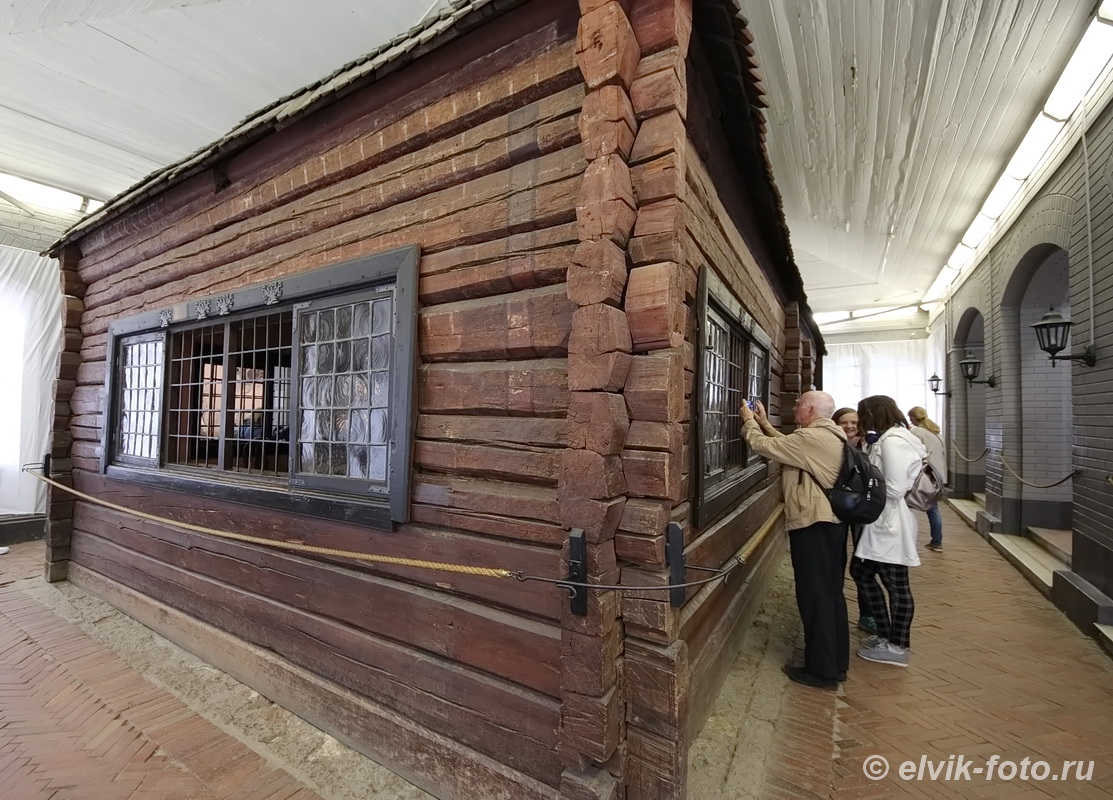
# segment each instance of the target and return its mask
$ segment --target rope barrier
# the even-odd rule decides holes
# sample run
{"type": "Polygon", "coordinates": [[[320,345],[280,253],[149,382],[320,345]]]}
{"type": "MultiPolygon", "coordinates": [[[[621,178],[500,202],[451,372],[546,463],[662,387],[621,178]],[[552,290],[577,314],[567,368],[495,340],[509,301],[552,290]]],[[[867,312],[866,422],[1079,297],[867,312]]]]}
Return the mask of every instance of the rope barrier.
{"type": "Polygon", "coordinates": [[[43,475],[24,468],[24,472],[44,482],[89,502],[143,519],[206,535],[300,552],[346,558],[376,563],[443,571],[497,578],[511,578],[517,576],[512,571],[504,569],[411,559],[355,552],[277,540],[235,533],[175,520],[132,509],[86,494],[43,475]]]}
{"type": "Polygon", "coordinates": [[[1032,488],[1043,489],[1052,488],[1061,484],[1079,474],[1080,470],[1074,470],[1058,481],[1048,484],[1035,484],[1024,479],[1010,466],[1002,453],[1000,459],[1002,463],[1011,474],[1021,483],[1032,488]]]}
{"type": "Polygon", "coordinates": [[[668,591],[673,589],[700,586],[725,578],[735,569],[743,565],[769,534],[784,511],[783,503],[750,538],[746,546],[727,567],[721,569],[702,567],[688,567],[696,570],[716,572],[713,577],[685,583],[648,586],[611,585],[575,582],[567,580],[528,575],[507,569],[403,558],[322,547],[236,533],[180,521],[125,507],[82,492],[32,470],[30,466],[23,466],[23,472],[45,483],[91,503],[139,518],[185,530],[215,537],[305,553],[351,559],[374,563],[441,571],[503,579],[514,578],[520,581],[534,581],[554,584],[570,591],[575,587],[622,591],[668,591]]]}
{"type": "Polygon", "coordinates": [[[957,456],[968,463],[973,463],[978,461],[985,457],[989,451],[988,447],[984,450],[982,454],[977,457],[972,459],[965,456],[957,446],[955,442],[952,439],[951,445],[957,456]]]}

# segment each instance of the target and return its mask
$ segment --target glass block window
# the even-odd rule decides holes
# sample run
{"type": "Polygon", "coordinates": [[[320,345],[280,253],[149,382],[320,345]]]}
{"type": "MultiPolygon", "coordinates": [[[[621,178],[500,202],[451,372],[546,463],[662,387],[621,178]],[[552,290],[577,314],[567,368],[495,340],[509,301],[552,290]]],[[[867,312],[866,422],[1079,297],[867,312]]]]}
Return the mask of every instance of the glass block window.
{"type": "Polygon", "coordinates": [[[350,480],[359,482],[368,492],[388,491],[391,380],[394,339],[392,293],[381,292],[371,297],[360,297],[349,302],[321,301],[299,310],[297,325],[299,345],[298,380],[299,412],[297,474],[311,484],[336,487],[350,480]]]}
{"type": "Polygon", "coordinates": [[[115,446],[114,455],[120,461],[156,462],[158,457],[163,388],[164,344],[161,336],[147,334],[120,338],[118,360],[120,375],[118,386],[115,446]]]}

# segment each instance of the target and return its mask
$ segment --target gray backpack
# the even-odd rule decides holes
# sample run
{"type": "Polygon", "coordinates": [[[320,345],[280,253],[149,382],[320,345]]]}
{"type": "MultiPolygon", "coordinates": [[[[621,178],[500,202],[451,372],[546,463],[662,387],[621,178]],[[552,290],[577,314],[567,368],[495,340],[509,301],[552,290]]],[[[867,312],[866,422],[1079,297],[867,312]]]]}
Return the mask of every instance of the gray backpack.
{"type": "Polygon", "coordinates": [[[943,498],[944,488],[943,484],[925,456],[922,462],[921,470],[911,489],[906,493],[905,498],[907,505],[913,510],[926,511],[935,505],[943,498]]]}

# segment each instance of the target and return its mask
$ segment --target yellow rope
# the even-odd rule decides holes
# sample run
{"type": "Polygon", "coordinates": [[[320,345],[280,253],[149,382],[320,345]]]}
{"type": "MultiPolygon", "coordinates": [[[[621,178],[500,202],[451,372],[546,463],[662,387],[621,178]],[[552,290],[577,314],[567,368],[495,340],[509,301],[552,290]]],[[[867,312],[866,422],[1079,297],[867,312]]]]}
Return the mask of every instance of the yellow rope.
{"type": "Polygon", "coordinates": [[[1008,463],[1002,454],[1000,454],[1000,459],[1002,463],[1011,474],[1020,482],[1025,485],[1033,488],[1044,489],[1052,488],[1061,484],[1078,474],[1079,470],[1074,470],[1058,481],[1048,484],[1034,484],[1022,478],[1008,463]]]}
{"type": "Polygon", "coordinates": [[[982,454],[977,457],[972,459],[965,456],[952,439],[951,445],[958,457],[969,463],[973,463],[978,461],[984,457],[988,452],[988,448],[985,449],[982,454]]]}
{"type": "Polygon", "coordinates": [[[140,518],[185,530],[227,539],[285,549],[293,551],[352,559],[369,562],[497,578],[512,578],[516,575],[511,570],[402,558],[349,551],[315,546],[294,542],[281,541],[224,531],[157,516],[118,505],[87,494],[66,486],[48,477],[25,469],[28,474],[46,483],[92,503],[140,518]]]}
{"type": "Polygon", "coordinates": [[[743,564],[747,563],[749,558],[761,545],[774,528],[776,524],[785,511],[785,507],[782,502],[750,539],[742,551],[736,558],[739,563],[743,564]]]}

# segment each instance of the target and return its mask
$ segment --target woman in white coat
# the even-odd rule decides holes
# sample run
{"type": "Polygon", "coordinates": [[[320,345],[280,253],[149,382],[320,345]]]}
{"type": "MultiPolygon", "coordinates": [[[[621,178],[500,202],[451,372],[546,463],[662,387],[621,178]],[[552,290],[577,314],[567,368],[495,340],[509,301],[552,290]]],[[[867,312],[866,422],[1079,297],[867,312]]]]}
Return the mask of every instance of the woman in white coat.
{"type": "Polygon", "coordinates": [[[920,565],[916,544],[917,522],[904,498],[919,475],[926,452],[922,444],[909,430],[907,421],[892,398],[876,395],[863,400],[858,404],[859,428],[873,434],[867,436],[867,452],[871,462],[880,468],[885,478],[886,504],[880,518],[864,527],[856,549],[851,571],[860,595],[866,598],[877,628],[877,635],[864,640],[857,654],[864,659],[907,667],[914,602],[909,583],[909,567],[920,565]]]}

